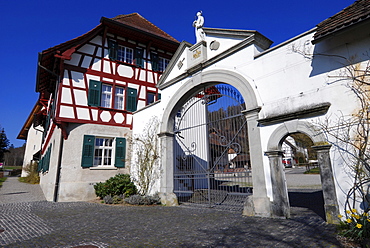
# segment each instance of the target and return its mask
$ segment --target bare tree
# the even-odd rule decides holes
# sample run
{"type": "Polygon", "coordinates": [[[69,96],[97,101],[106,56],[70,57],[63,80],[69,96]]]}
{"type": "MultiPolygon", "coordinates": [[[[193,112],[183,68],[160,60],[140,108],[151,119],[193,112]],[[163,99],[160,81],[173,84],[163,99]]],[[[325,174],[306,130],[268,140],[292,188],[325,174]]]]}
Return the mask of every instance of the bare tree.
{"type": "Polygon", "coordinates": [[[365,212],[369,212],[370,194],[370,149],[369,145],[370,131],[370,56],[367,51],[364,53],[362,62],[356,55],[349,58],[340,55],[316,53],[314,54],[310,53],[310,44],[306,44],[291,45],[290,50],[295,53],[301,54],[305,59],[312,60],[318,57],[329,57],[341,61],[342,68],[337,75],[332,75],[328,77],[335,80],[329,84],[336,84],[340,83],[348,88],[353,94],[357,102],[359,107],[350,115],[339,112],[339,114],[329,116],[316,123],[322,129],[326,136],[328,141],[338,152],[346,166],[350,175],[353,179],[352,185],[347,193],[347,199],[345,205],[345,209],[351,209],[355,207],[356,203],[362,204],[365,212]]]}
{"type": "Polygon", "coordinates": [[[356,203],[363,203],[365,213],[369,211],[370,190],[369,186],[370,180],[370,149],[369,145],[370,131],[370,71],[369,60],[364,62],[351,63],[351,60],[338,56],[344,60],[347,65],[340,71],[339,75],[333,77],[335,83],[341,82],[352,92],[356,99],[359,107],[350,115],[346,115],[340,112],[337,116],[329,116],[322,121],[317,123],[323,130],[330,142],[342,157],[342,160],[350,170],[350,172],[353,177],[353,183],[350,189],[347,193],[347,199],[345,208],[350,209],[354,208],[356,203]]]}
{"type": "Polygon", "coordinates": [[[142,195],[147,195],[150,191],[155,181],[159,176],[159,170],[158,166],[159,158],[159,140],[157,135],[157,131],[159,122],[157,118],[153,117],[149,121],[140,135],[133,137],[132,142],[133,149],[134,155],[134,161],[135,165],[132,170],[132,174],[134,181],[137,185],[139,189],[139,193],[142,195]]]}

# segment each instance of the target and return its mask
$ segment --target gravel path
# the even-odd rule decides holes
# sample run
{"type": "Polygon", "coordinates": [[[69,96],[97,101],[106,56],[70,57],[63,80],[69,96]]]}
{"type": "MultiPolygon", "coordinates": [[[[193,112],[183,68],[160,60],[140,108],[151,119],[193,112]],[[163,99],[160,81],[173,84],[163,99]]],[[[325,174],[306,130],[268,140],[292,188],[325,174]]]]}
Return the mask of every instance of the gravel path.
{"type": "Polygon", "coordinates": [[[108,247],[285,247],[341,247],[336,238],[334,226],[328,225],[317,215],[312,211],[305,208],[291,207],[292,219],[276,219],[241,216],[241,213],[205,208],[198,208],[186,206],[173,207],[159,206],[142,207],[138,206],[108,205],[83,202],[58,203],[48,202],[41,198],[39,185],[31,185],[19,183],[16,178],[9,178],[0,190],[0,247],[37,247],[74,248],[81,247],[90,248],[99,247],[103,248],[108,247]]]}

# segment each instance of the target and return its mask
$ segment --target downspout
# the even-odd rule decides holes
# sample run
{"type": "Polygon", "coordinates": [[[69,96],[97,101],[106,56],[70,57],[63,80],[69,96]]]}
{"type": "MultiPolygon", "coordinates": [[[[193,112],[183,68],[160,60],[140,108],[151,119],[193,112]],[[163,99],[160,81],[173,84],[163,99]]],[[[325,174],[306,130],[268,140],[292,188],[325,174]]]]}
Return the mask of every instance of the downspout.
{"type": "MultiPolygon", "coordinates": [[[[54,193],[53,202],[57,202],[58,200],[59,192],[59,188],[61,177],[62,162],[62,158],[64,147],[64,139],[67,139],[66,128],[64,124],[62,123],[58,124],[57,122],[58,127],[59,127],[61,132],[60,139],[59,151],[58,158],[56,175],[54,189],[54,193]]],[[[56,85],[55,89],[54,98],[55,96],[55,101],[53,106],[56,108],[57,102],[58,97],[57,94],[60,84],[60,76],[58,76],[58,85],[56,85]]],[[[60,72],[64,71],[63,64],[64,60],[65,59],[61,58],[60,65],[60,72]]]]}
{"type": "Polygon", "coordinates": [[[64,142],[63,133],[63,129],[61,129],[60,143],[59,147],[59,151],[57,167],[56,177],[54,189],[54,193],[53,202],[57,202],[58,201],[59,189],[60,177],[62,162],[62,158],[64,142]]]}

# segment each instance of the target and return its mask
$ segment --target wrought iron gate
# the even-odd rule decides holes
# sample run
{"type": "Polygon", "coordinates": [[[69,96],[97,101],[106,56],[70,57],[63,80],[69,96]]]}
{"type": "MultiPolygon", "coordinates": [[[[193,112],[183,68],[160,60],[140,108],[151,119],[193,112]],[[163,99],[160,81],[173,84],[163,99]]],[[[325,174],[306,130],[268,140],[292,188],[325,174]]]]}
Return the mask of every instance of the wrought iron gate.
{"type": "Polygon", "coordinates": [[[252,186],[247,127],[246,119],[241,112],[246,109],[243,99],[237,90],[230,85],[220,84],[205,89],[192,96],[177,113],[174,122],[175,143],[174,141],[174,192],[177,196],[180,203],[195,203],[215,207],[223,207],[233,210],[242,210],[245,199],[252,194],[252,186]]]}

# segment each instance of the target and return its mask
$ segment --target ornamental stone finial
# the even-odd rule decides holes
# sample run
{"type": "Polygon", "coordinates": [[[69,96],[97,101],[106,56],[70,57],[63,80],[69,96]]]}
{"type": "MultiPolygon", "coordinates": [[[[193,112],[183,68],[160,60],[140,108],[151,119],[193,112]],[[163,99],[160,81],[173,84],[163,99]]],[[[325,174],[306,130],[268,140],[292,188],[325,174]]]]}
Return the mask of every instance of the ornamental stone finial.
{"type": "Polygon", "coordinates": [[[198,11],[197,14],[196,20],[194,20],[193,25],[193,27],[195,27],[196,42],[198,43],[199,42],[205,40],[205,34],[203,30],[204,21],[204,17],[202,15],[202,11],[198,11]]]}

